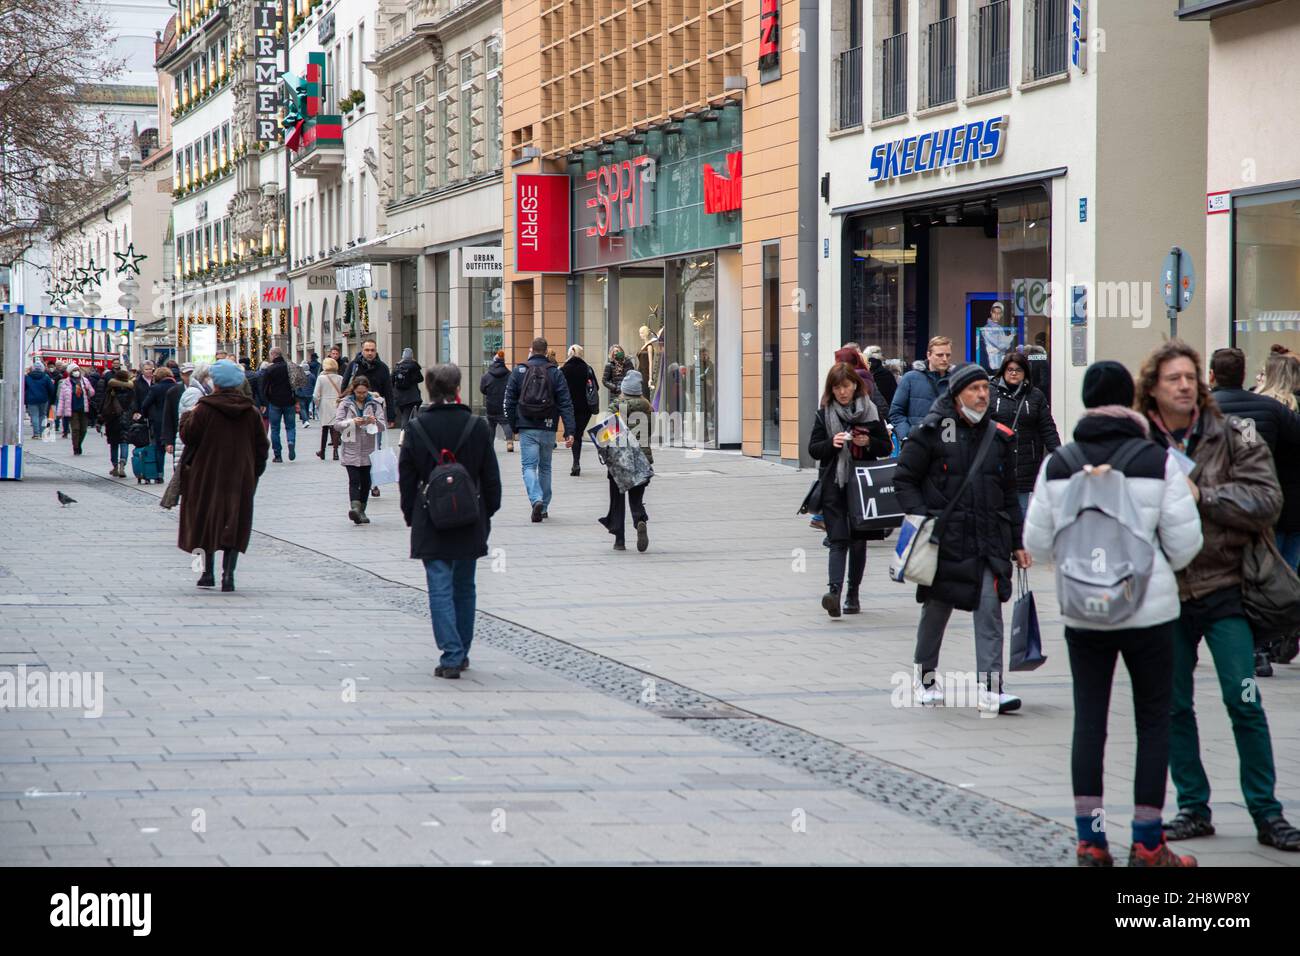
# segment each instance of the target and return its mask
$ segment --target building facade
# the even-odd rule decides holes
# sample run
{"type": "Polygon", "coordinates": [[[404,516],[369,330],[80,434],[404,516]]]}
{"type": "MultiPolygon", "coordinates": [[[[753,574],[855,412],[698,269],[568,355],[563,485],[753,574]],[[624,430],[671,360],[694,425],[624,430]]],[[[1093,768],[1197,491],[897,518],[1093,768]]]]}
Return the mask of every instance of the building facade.
{"type": "Polygon", "coordinates": [[[1282,109],[1258,92],[1265,89],[1291,90],[1300,82],[1300,4],[1292,0],[1265,2],[1183,2],[1179,12],[1185,30],[1209,30],[1209,111],[1205,213],[1206,255],[1203,278],[1207,315],[1206,350],[1231,343],[1247,352],[1249,385],[1275,343],[1300,352],[1300,154],[1300,124],[1293,109],[1282,109]]]}
{"type": "Polygon", "coordinates": [[[380,12],[375,53],[368,65],[374,77],[378,106],[378,206],[389,240],[347,256],[388,272],[390,321],[379,342],[381,353],[397,358],[406,347],[426,369],[438,362],[455,362],[463,371],[462,400],[481,410],[479,379],[503,341],[501,270],[503,36],[501,0],[424,0],[397,4],[380,12]]]}
{"type": "Polygon", "coordinates": [[[167,44],[156,64],[172,98],[174,286],[172,292],[176,343],[181,355],[190,356],[192,326],[214,326],[216,346],[258,364],[272,345],[289,346],[290,318],[288,308],[261,308],[260,289],[262,281],[284,280],[286,227],[280,104],[277,88],[285,32],[273,0],[183,0],[175,22],[175,42],[167,44]]]}
{"type": "Polygon", "coordinates": [[[815,300],[799,291],[815,286],[815,153],[816,37],[809,43],[800,26],[800,4],[761,0],[664,4],[595,0],[549,3],[525,0],[506,4],[504,229],[506,346],[511,360],[523,360],[533,337],[543,335],[561,357],[567,344],[579,343],[598,373],[617,344],[639,365],[658,418],[659,441],[743,449],[746,453],[796,461],[801,457],[801,419],[810,416],[809,362],[801,370],[800,347],[815,356],[815,300]]]}
{"type": "MultiPolygon", "coordinates": [[[[1160,279],[1163,260],[1174,245],[1205,261],[1200,199],[1206,122],[1206,33],[1180,27],[1166,8],[1117,0],[836,0],[821,7],[821,34],[827,54],[822,118],[824,172],[822,302],[821,367],[825,369],[841,341],[877,346],[908,364],[923,358],[931,336],[948,335],[957,361],[976,360],[995,370],[1008,349],[1025,349],[1064,433],[1080,411],[1079,388],[1085,366],[1098,358],[1120,358],[1135,371],[1143,355],[1169,334],[1160,279]]],[[[1205,337],[1204,298],[1196,298],[1178,318],[1178,335],[1199,343],[1205,337]]]]}

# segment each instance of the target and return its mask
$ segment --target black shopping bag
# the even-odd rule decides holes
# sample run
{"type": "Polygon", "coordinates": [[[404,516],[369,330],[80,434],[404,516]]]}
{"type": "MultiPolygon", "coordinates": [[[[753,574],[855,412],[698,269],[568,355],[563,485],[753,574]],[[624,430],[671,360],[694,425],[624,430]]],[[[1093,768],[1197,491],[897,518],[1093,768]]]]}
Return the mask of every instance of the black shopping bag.
{"type": "Polygon", "coordinates": [[[898,503],[894,489],[894,478],[897,462],[890,460],[877,464],[858,466],[854,468],[855,480],[850,489],[850,515],[853,529],[859,531],[887,531],[900,527],[906,517],[898,503]]]}
{"type": "Polygon", "coordinates": [[[1034,596],[1027,583],[1027,573],[1023,570],[1017,570],[1017,587],[1018,595],[1013,608],[1010,647],[1010,671],[1033,671],[1047,660],[1042,651],[1042,643],[1034,596]]]}

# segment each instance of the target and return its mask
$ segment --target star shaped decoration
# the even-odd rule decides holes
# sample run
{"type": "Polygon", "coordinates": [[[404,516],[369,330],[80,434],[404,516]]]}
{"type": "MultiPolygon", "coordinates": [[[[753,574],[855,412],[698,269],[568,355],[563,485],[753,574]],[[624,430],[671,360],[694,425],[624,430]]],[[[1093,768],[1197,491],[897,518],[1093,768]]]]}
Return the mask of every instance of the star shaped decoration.
{"type": "Polygon", "coordinates": [[[105,268],[96,268],[93,256],[86,267],[79,267],[76,271],[78,276],[77,289],[82,292],[89,286],[98,285],[107,271],[105,268]]]}
{"type": "Polygon", "coordinates": [[[142,273],[138,263],[146,259],[147,255],[134,253],[134,245],[132,241],[123,253],[113,252],[114,257],[118,259],[118,264],[115,270],[115,274],[120,275],[130,273],[138,276],[142,273]]]}
{"type": "Polygon", "coordinates": [[[48,296],[51,307],[57,308],[61,306],[65,303],[67,296],[67,292],[61,284],[49,291],[48,296]]]}

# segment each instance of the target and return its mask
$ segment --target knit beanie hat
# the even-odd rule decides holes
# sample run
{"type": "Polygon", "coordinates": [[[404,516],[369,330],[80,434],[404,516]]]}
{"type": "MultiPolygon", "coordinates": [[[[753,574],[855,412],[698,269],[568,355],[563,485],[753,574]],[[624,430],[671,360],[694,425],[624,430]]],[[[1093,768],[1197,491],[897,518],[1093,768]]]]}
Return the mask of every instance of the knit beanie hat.
{"type": "Polygon", "coordinates": [[[987,370],[977,363],[965,363],[952,370],[948,377],[948,386],[949,394],[955,398],[962,390],[979,381],[989,382],[987,370]]]}
{"type": "Polygon", "coordinates": [[[1135,397],[1135,386],[1131,374],[1123,364],[1112,360],[1104,360],[1093,363],[1085,372],[1082,385],[1082,397],[1085,408],[1094,408],[1106,405],[1117,405],[1125,407],[1132,407],[1135,397]]]}
{"type": "Polygon", "coordinates": [[[643,378],[639,371],[634,369],[627,372],[624,376],[621,382],[621,390],[623,394],[630,396],[641,396],[643,392],[643,378]]]}
{"type": "Polygon", "coordinates": [[[245,379],[244,373],[240,366],[228,360],[221,360],[211,365],[211,380],[216,387],[225,388],[237,388],[245,379]]]}

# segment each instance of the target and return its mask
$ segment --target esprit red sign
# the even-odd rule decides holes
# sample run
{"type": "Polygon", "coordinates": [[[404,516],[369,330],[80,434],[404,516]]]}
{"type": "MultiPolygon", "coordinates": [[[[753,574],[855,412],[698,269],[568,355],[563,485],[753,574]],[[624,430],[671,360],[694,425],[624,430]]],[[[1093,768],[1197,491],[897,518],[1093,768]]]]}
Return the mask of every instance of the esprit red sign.
{"type": "Polygon", "coordinates": [[[567,273],[571,271],[570,246],[571,213],[570,206],[570,180],[566,174],[516,174],[515,181],[515,201],[516,243],[515,272],[520,273],[567,273]]]}
{"type": "Polygon", "coordinates": [[[727,171],[728,175],[724,177],[709,164],[703,164],[703,182],[705,213],[718,213],[740,209],[742,197],[742,151],[737,151],[726,155],[727,171]]]}
{"type": "Polygon", "coordinates": [[[586,173],[586,179],[596,183],[596,195],[586,201],[586,207],[595,209],[596,224],[586,229],[587,236],[605,236],[648,224],[651,211],[647,199],[653,194],[654,162],[653,157],[642,155],[621,162],[599,167],[586,173]]]}
{"type": "Polygon", "coordinates": [[[759,65],[760,69],[769,69],[777,65],[779,58],[780,33],[779,20],[779,0],[761,0],[760,13],[760,54],[759,65]]]}

